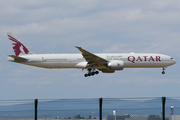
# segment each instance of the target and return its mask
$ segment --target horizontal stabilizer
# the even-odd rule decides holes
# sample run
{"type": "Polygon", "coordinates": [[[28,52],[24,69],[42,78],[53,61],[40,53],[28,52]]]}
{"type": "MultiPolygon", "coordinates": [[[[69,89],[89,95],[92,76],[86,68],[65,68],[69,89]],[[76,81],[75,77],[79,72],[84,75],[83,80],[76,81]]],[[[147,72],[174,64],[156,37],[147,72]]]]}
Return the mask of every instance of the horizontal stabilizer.
{"type": "Polygon", "coordinates": [[[21,57],[13,55],[7,55],[9,56],[16,59],[21,60],[28,60],[28,59],[21,57]]]}

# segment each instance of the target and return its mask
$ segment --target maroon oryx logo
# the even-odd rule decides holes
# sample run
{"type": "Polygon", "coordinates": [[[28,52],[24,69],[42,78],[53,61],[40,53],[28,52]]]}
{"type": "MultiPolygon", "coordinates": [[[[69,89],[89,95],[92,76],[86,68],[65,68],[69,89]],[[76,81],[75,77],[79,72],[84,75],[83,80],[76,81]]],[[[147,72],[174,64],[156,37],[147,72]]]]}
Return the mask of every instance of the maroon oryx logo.
{"type": "Polygon", "coordinates": [[[8,36],[11,41],[12,41],[13,49],[15,53],[16,56],[19,56],[20,53],[23,53],[28,54],[29,52],[29,50],[20,42],[13,37],[9,35],[8,36]]]}

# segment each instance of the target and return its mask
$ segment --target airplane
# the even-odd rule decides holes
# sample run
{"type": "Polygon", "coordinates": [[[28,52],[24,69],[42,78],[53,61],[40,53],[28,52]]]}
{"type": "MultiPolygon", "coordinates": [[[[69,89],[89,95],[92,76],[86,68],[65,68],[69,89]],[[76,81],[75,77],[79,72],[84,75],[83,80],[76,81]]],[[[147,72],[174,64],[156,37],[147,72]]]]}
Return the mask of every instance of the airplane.
{"type": "Polygon", "coordinates": [[[80,54],[35,54],[22,43],[13,33],[7,32],[7,36],[8,36],[13,48],[15,55],[7,55],[10,56],[6,59],[9,61],[18,63],[37,67],[53,69],[72,68],[83,69],[81,70],[87,69],[88,73],[84,74],[85,77],[92,76],[96,75],[94,74],[99,74],[99,71],[102,71],[102,73],[114,73],[115,71],[119,71],[124,69],[125,68],[162,68],[162,74],[165,74],[165,68],[172,65],[176,63],[176,60],[171,57],[167,55],[154,53],[133,53],[135,52],[127,53],[103,53],[95,54],[87,51],[80,47],[76,46],[75,47],[82,53],[80,54]]]}

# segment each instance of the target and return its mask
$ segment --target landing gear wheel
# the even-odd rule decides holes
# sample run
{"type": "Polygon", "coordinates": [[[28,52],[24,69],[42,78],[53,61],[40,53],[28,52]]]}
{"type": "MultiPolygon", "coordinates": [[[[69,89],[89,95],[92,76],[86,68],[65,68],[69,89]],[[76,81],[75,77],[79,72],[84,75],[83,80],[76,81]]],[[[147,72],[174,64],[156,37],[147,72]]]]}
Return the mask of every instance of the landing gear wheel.
{"type": "Polygon", "coordinates": [[[89,76],[87,75],[89,74],[84,74],[85,77],[89,76]]]}
{"type": "Polygon", "coordinates": [[[95,74],[99,74],[99,71],[96,71],[95,74]]]}
{"type": "Polygon", "coordinates": [[[93,72],[91,74],[93,77],[95,73],[93,72]]]}

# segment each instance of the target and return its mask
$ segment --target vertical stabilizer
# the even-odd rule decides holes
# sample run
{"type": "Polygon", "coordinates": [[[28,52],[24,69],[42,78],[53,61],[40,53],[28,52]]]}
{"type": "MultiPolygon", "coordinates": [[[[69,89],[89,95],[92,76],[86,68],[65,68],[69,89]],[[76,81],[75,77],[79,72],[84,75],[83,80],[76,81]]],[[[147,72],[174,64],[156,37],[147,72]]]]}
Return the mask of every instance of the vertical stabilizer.
{"type": "Polygon", "coordinates": [[[16,56],[19,56],[27,54],[33,54],[33,52],[28,49],[20,40],[20,39],[17,38],[13,33],[7,32],[7,37],[8,35],[9,39],[11,42],[14,52],[16,56]]]}

